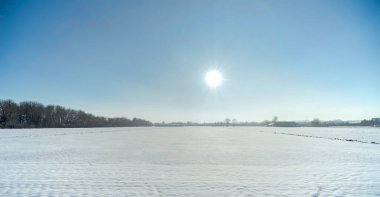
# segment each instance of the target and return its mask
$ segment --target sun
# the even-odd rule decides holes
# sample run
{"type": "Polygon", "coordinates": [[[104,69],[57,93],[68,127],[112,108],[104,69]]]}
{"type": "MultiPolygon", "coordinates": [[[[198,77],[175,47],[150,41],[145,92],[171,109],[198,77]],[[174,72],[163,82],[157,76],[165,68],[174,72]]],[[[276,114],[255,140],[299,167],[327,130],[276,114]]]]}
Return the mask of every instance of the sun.
{"type": "Polygon", "coordinates": [[[221,72],[220,72],[217,70],[211,70],[207,72],[205,77],[205,81],[209,87],[214,88],[218,87],[222,83],[223,79],[221,72]]]}

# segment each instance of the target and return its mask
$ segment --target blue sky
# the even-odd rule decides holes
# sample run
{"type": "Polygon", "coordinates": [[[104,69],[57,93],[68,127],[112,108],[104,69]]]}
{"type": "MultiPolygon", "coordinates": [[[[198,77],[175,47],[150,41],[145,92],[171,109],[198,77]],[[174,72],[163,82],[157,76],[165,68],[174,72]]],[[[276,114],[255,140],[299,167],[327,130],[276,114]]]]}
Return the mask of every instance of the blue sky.
{"type": "Polygon", "coordinates": [[[108,116],[140,117],[154,121],[220,121],[228,117],[243,121],[260,121],[277,115],[279,120],[334,119],[360,119],[380,116],[380,2],[359,0],[273,1],[256,0],[248,1],[180,1],[131,1],[123,0],[117,1],[75,0],[0,1],[0,99],[12,99],[16,101],[32,100],[47,104],[57,104],[76,109],[81,109],[94,114],[108,116]],[[205,72],[214,68],[220,70],[224,77],[223,84],[216,89],[210,89],[204,82],[205,72]]]}

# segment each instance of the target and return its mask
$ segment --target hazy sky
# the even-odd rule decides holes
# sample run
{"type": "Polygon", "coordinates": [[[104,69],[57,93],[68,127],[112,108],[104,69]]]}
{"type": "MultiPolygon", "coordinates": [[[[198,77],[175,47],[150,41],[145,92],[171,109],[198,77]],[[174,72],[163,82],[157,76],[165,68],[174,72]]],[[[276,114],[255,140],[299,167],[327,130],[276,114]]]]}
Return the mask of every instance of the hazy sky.
{"type": "Polygon", "coordinates": [[[282,1],[254,0],[241,1],[173,0],[130,1],[60,0],[32,1],[0,0],[0,99],[12,99],[17,102],[27,100],[37,101],[46,104],[57,104],[76,109],[80,109],[99,115],[112,116],[138,117],[156,121],[219,121],[228,117],[243,121],[260,121],[277,115],[280,120],[303,120],[317,117],[321,119],[360,119],[380,116],[380,1],[350,0],[282,1]],[[224,79],[222,86],[212,90],[204,82],[205,72],[215,67],[223,73],[224,79]]]}

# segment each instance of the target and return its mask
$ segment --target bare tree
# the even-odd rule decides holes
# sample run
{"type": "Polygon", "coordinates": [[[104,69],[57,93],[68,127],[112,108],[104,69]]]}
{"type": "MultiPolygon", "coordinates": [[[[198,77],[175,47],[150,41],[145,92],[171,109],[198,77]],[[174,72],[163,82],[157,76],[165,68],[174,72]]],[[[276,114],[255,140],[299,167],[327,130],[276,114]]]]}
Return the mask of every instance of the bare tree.
{"type": "Polygon", "coordinates": [[[228,118],[226,118],[225,121],[225,126],[227,126],[227,128],[230,124],[231,120],[228,118]]]}
{"type": "Polygon", "coordinates": [[[274,116],[272,120],[273,123],[276,123],[278,121],[278,117],[276,116],[274,116]]]}
{"type": "Polygon", "coordinates": [[[311,122],[311,126],[314,127],[320,127],[322,125],[320,120],[318,118],[314,118],[311,122]]]}
{"type": "Polygon", "coordinates": [[[232,125],[235,126],[237,125],[237,121],[234,117],[232,120],[232,125]]]}

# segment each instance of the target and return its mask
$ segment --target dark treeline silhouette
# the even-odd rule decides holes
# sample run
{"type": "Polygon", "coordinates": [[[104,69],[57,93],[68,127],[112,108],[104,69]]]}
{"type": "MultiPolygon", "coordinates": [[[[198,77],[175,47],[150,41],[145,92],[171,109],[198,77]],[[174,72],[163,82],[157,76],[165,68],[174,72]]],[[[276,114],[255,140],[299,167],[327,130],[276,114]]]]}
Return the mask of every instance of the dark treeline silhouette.
{"type": "Polygon", "coordinates": [[[37,102],[26,101],[24,102],[16,103],[11,100],[0,100],[0,128],[69,128],[92,127],[120,127],[143,126],[152,126],[151,122],[142,119],[134,118],[132,120],[125,118],[107,118],[90,114],[80,110],[68,109],[58,105],[49,105],[45,106],[37,102]]]}

